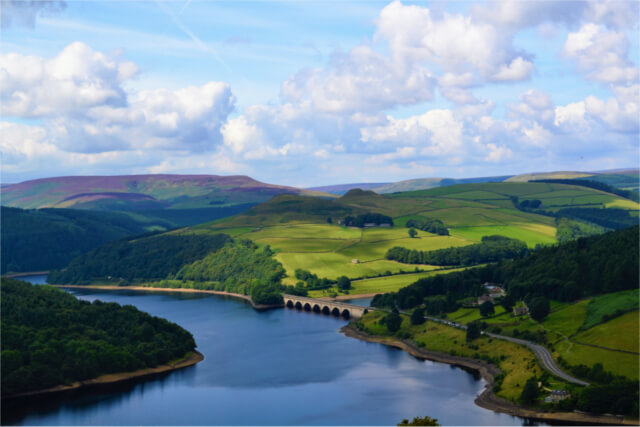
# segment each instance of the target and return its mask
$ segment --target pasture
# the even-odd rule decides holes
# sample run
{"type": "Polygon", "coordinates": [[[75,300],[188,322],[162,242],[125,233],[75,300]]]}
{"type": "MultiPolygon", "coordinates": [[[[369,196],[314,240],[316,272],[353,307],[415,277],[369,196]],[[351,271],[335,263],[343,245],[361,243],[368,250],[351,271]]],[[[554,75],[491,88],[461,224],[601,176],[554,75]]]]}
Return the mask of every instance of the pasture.
{"type": "Polygon", "coordinates": [[[634,310],[613,319],[609,321],[595,326],[574,336],[573,340],[577,342],[592,344],[609,348],[633,352],[637,353],[640,351],[638,338],[640,334],[639,325],[639,314],[638,310],[634,310]]]}

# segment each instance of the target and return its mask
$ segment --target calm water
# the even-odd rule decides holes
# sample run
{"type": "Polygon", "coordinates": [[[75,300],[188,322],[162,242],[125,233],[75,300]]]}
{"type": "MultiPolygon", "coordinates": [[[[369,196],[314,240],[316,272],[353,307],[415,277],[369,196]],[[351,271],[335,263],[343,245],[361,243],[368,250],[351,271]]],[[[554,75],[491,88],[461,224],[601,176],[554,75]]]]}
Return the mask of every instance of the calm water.
{"type": "Polygon", "coordinates": [[[401,351],[343,336],[338,331],[345,321],[332,317],[286,309],[258,313],[242,301],[207,295],[150,293],[126,291],[71,290],[78,298],[131,304],[149,313],[167,318],[192,332],[205,360],[195,366],[171,373],[162,378],[117,387],[113,390],[87,393],[62,400],[43,400],[29,405],[28,409],[12,410],[3,404],[3,424],[50,425],[394,425],[404,418],[427,415],[437,418],[444,424],[469,425],[519,425],[525,420],[481,409],[472,402],[485,384],[483,380],[459,368],[417,359],[401,351]]]}

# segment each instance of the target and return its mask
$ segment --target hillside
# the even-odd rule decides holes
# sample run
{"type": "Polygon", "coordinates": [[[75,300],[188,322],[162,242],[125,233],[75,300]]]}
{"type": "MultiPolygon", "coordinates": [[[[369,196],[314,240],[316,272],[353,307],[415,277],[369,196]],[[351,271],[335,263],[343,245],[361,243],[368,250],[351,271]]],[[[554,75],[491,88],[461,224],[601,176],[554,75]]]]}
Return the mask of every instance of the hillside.
{"type": "Polygon", "coordinates": [[[312,187],[308,188],[308,190],[324,192],[337,195],[344,195],[350,190],[354,189],[373,190],[380,187],[392,184],[393,183],[352,183],[348,184],[342,184],[323,186],[316,187],[312,187]]]}
{"type": "Polygon", "coordinates": [[[498,235],[521,240],[532,248],[539,244],[554,244],[561,235],[565,241],[593,233],[602,233],[605,228],[568,218],[558,219],[552,216],[525,211],[516,207],[512,198],[517,196],[519,202],[535,196],[547,210],[597,208],[606,213],[617,212],[626,215],[630,219],[637,218],[639,204],[615,195],[589,188],[563,184],[529,183],[483,183],[450,186],[433,189],[382,196],[371,191],[352,190],[340,198],[330,200],[290,195],[282,195],[234,217],[187,228],[182,233],[202,233],[221,232],[253,241],[260,245],[268,245],[276,251],[276,259],[282,263],[287,272],[285,283],[294,285],[297,281],[294,275],[296,269],[306,270],[321,277],[335,279],[344,274],[355,281],[353,293],[365,293],[391,286],[396,289],[415,281],[415,275],[408,273],[425,274],[440,267],[426,265],[405,264],[385,259],[385,253],[394,246],[423,251],[431,251],[450,247],[465,246],[480,242],[484,236],[498,235]],[[389,216],[393,219],[394,227],[351,228],[338,225],[338,221],[347,216],[356,216],[365,213],[375,213],[389,216]],[[411,238],[405,225],[409,220],[422,221],[438,219],[448,228],[449,235],[439,235],[419,230],[415,238],[411,238]]]}
{"type": "Polygon", "coordinates": [[[192,175],[125,175],[121,176],[78,176],[47,178],[28,181],[1,188],[2,204],[6,206],[34,209],[46,207],[103,210],[127,210],[131,211],[173,209],[216,208],[259,203],[266,201],[278,194],[287,193],[305,195],[329,195],[322,193],[263,183],[246,176],[192,175]]]}
{"type": "Polygon", "coordinates": [[[413,191],[448,186],[460,184],[471,183],[500,182],[507,180],[511,176],[507,175],[508,176],[499,176],[455,179],[453,178],[427,178],[407,180],[397,182],[377,187],[372,189],[380,194],[413,191]]]}
{"type": "Polygon", "coordinates": [[[0,211],[1,217],[0,248],[2,255],[0,271],[3,273],[10,272],[39,271],[64,267],[75,257],[107,242],[127,236],[156,231],[165,231],[177,225],[162,219],[152,219],[140,216],[134,216],[116,212],[104,212],[63,209],[26,210],[2,206],[0,211]]]}

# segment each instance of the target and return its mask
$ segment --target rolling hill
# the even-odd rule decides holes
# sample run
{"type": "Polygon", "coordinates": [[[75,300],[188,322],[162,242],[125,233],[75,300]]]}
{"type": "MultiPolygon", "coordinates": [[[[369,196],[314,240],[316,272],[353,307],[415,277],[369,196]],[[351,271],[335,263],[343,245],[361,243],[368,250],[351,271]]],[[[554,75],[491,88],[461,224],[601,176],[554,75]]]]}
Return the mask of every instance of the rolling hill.
{"type": "Polygon", "coordinates": [[[325,193],[263,183],[246,176],[192,175],[125,175],[121,176],[75,176],[38,179],[10,185],[1,189],[2,205],[27,209],[42,208],[67,208],[97,210],[139,211],[144,210],[214,208],[262,203],[279,194],[286,193],[332,197],[325,193]]]}

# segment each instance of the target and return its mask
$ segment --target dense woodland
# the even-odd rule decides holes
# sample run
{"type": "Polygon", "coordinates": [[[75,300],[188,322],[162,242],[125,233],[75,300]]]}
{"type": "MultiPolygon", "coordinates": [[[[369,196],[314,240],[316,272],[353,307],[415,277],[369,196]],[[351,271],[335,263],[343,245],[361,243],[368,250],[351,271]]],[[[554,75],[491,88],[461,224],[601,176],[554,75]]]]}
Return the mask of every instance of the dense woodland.
{"type": "Polygon", "coordinates": [[[407,264],[425,264],[443,266],[451,266],[456,265],[469,266],[489,262],[493,262],[520,257],[527,253],[527,244],[517,239],[511,239],[503,236],[493,235],[494,236],[483,236],[481,243],[460,247],[455,247],[447,248],[431,251],[424,251],[412,250],[400,247],[394,247],[388,250],[386,254],[386,259],[392,260],[407,264]]]}
{"type": "Polygon", "coordinates": [[[441,235],[449,235],[449,231],[444,224],[440,220],[436,219],[427,219],[423,220],[417,219],[411,219],[406,222],[405,227],[409,228],[413,228],[417,229],[431,233],[441,235]]]}
{"type": "Polygon", "coordinates": [[[154,367],[185,356],[196,347],[191,333],[164,319],[152,316],[133,307],[110,303],[82,301],[67,293],[47,286],[34,286],[28,283],[11,279],[3,279],[0,289],[2,314],[1,322],[2,336],[1,368],[2,374],[1,386],[3,395],[32,391],[96,377],[102,374],[131,371],[148,367],[154,367]]]}
{"type": "Polygon", "coordinates": [[[371,224],[380,225],[384,224],[393,225],[393,221],[391,217],[384,215],[376,213],[365,213],[354,217],[352,216],[347,216],[343,219],[342,224],[346,226],[363,228],[367,224],[371,224]]]}
{"type": "Polygon", "coordinates": [[[201,259],[182,267],[174,276],[169,274],[168,279],[187,280],[198,282],[209,282],[208,289],[238,293],[250,296],[256,304],[280,304],[282,300],[280,293],[283,289],[280,281],[285,275],[285,271],[281,264],[272,257],[273,253],[268,246],[261,249],[251,241],[245,240],[239,240],[232,244],[228,244],[219,250],[210,253],[201,259]]]}
{"type": "Polygon", "coordinates": [[[135,279],[163,279],[171,274],[175,274],[184,266],[204,257],[209,253],[223,247],[231,238],[224,234],[198,235],[164,234],[144,238],[124,239],[108,243],[81,256],[74,259],[66,269],[51,272],[48,277],[49,283],[75,284],[88,283],[97,279],[105,279],[109,277],[120,280],[124,286],[135,279]]]}
{"type": "Polygon", "coordinates": [[[528,297],[542,296],[561,301],[572,301],[586,296],[638,288],[639,254],[638,245],[640,228],[636,226],[600,235],[584,238],[550,247],[541,247],[521,258],[477,268],[421,279],[399,291],[376,296],[371,303],[375,307],[392,307],[396,305],[403,309],[412,308],[423,303],[425,298],[437,296],[445,296],[450,300],[457,300],[471,296],[478,296],[483,290],[481,283],[487,282],[504,284],[508,293],[516,300],[528,297]]]}
{"type": "Polygon", "coordinates": [[[26,210],[1,206],[2,227],[0,235],[0,250],[2,254],[0,271],[7,272],[38,271],[64,267],[75,257],[108,242],[128,236],[144,233],[150,228],[165,230],[171,227],[171,223],[163,220],[137,220],[124,213],[62,209],[26,210]]]}

